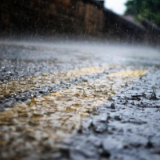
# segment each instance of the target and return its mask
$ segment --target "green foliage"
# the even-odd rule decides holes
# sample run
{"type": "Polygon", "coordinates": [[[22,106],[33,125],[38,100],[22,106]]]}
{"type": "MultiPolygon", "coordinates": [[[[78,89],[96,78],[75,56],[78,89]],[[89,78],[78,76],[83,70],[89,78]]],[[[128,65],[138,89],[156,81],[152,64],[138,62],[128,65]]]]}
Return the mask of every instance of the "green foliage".
{"type": "Polygon", "coordinates": [[[128,0],[126,3],[127,9],[125,13],[127,15],[131,15],[136,16],[134,17],[138,20],[141,20],[146,19],[152,22],[158,24],[156,25],[160,25],[160,0],[128,0]]]}

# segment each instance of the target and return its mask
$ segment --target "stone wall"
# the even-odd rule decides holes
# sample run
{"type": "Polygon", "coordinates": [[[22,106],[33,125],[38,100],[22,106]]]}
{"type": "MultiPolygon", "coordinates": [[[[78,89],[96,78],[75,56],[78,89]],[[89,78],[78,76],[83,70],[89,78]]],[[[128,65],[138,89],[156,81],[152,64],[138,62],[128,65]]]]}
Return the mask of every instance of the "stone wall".
{"type": "Polygon", "coordinates": [[[153,27],[151,27],[151,31],[146,26],[138,25],[135,23],[127,20],[111,11],[104,9],[102,4],[93,0],[1,0],[0,9],[0,31],[1,35],[7,34],[8,35],[18,34],[41,35],[48,35],[53,36],[57,34],[77,35],[75,36],[81,35],[85,37],[92,35],[91,36],[115,40],[117,41],[138,42],[151,43],[156,44],[160,44],[160,29],[155,28],[155,32],[153,34],[153,27]]]}
{"type": "Polygon", "coordinates": [[[120,16],[111,11],[107,10],[104,11],[105,19],[104,32],[108,37],[113,39],[116,40],[120,41],[124,41],[124,40],[128,42],[144,42],[146,39],[146,29],[142,26],[138,24],[132,22],[124,18],[122,17],[124,16],[120,16]]]}
{"type": "Polygon", "coordinates": [[[103,8],[99,7],[92,1],[86,0],[87,1],[81,0],[13,0],[1,0],[0,13],[1,32],[5,31],[9,33],[10,32],[33,32],[47,34],[45,33],[52,34],[57,33],[84,34],[99,35],[102,33],[104,20],[103,19],[103,8]]]}

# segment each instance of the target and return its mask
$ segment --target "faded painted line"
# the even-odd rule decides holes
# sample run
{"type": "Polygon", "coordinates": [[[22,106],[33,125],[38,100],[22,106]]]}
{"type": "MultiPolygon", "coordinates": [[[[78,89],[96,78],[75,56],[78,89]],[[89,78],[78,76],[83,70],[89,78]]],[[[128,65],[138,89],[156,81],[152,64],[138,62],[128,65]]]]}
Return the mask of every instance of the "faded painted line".
{"type": "Polygon", "coordinates": [[[32,88],[39,87],[49,85],[56,84],[62,81],[68,81],[74,78],[77,78],[83,76],[90,75],[103,72],[109,70],[110,67],[115,68],[118,66],[116,65],[111,65],[113,66],[107,65],[103,67],[91,67],[83,68],[67,71],[63,71],[53,74],[43,74],[40,76],[34,76],[26,78],[22,78],[16,81],[12,81],[5,83],[0,84],[0,97],[4,97],[4,95],[8,95],[15,94],[19,92],[23,92],[27,90],[34,89],[32,88]]]}
{"type": "Polygon", "coordinates": [[[15,146],[20,150],[24,150],[28,143],[31,148],[36,149],[42,146],[46,146],[55,147],[55,144],[71,136],[73,132],[79,128],[81,122],[81,118],[89,116],[93,114],[99,114],[96,107],[103,105],[105,101],[112,99],[112,95],[113,95],[118,91],[125,85],[130,84],[139,77],[145,75],[148,71],[122,71],[115,73],[107,75],[102,76],[100,79],[96,79],[89,82],[85,82],[71,87],[69,89],[61,90],[57,92],[49,94],[49,95],[36,98],[32,98],[31,100],[24,104],[15,104],[15,107],[0,113],[0,125],[5,128],[0,132],[0,145],[7,148],[8,151],[13,150],[15,146]],[[17,134],[20,140],[21,141],[17,141],[17,134]],[[30,139],[27,138],[30,137],[30,139]],[[12,139],[12,141],[9,140],[12,139]]]}

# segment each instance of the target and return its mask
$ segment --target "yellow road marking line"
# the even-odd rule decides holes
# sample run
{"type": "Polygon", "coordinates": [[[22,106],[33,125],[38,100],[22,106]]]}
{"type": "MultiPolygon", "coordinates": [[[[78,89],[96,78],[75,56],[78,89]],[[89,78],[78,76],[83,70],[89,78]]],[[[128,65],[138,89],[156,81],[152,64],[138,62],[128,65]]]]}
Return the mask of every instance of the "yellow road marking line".
{"type": "Polygon", "coordinates": [[[3,140],[2,145],[7,146],[7,150],[14,150],[15,146],[20,150],[25,148],[28,143],[27,137],[29,137],[33,140],[29,142],[31,148],[36,149],[45,146],[55,147],[54,145],[58,142],[67,138],[71,136],[74,130],[80,127],[81,117],[91,116],[89,114],[98,114],[98,113],[95,107],[102,105],[107,101],[107,97],[111,96],[121,89],[126,83],[131,84],[134,80],[143,75],[147,73],[147,71],[133,71],[121,71],[113,74],[107,75],[102,76],[101,79],[96,79],[89,82],[85,82],[71,87],[69,89],[61,90],[57,92],[49,94],[49,95],[36,98],[29,101],[25,104],[15,104],[15,107],[0,113],[0,125],[4,127],[4,129],[0,134],[0,136],[3,140]],[[19,137],[23,142],[17,141],[17,134],[19,137]],[[9,139],[11,138],[12,140],[10,143],[9,139]],[[11,137],[7,139],[6,137],[11,137]]]}
{"type": "MultiPolygon", "coordinates": [[[[25,92],[23,91],[28,90],[37,87],[41,86],[54,84],[59,82],[61,81],[65,81],[70,80],[74,78],[79,78],[77,77],[83,76],[90,75],[98,73],[105,71],[106,71],[112,66],[107,65],[104,67],[91,67],[83,68],[67,71],[63,71],[53,74],[44,74],[40,76],[34,76],[26,78],[22,78],[16,81],[12,81],[5,83],[0,84],[0,97],[3,97],[4,95],[8,95],[20,92],[25,92]]],[[[111,67],[116,67],[116,65],[115,65],[111,67]]]]}
{"type": "Polygon", "coordinates": [[[146,74],[149,72],[146,70],[139,70],[135,71],[127,70],[123,70],[121,71],[109,74],[108,76],[111,77],[118,77],[116,78],[121,77],[138,77],[146,74]]]}

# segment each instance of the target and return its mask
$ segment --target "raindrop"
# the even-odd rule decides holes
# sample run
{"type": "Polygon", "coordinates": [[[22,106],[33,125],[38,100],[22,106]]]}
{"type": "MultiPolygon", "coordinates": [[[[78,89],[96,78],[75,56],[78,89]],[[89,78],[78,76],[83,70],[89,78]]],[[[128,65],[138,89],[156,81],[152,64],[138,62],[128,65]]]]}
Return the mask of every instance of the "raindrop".
{"type": "Polygon", "coordinates": [[[152,90],[153,90],[151,95],[150,100],[158,100],[156,96],[155,89],[156,91],[156,87],[154,86],[153,85],[152,90]]]}

